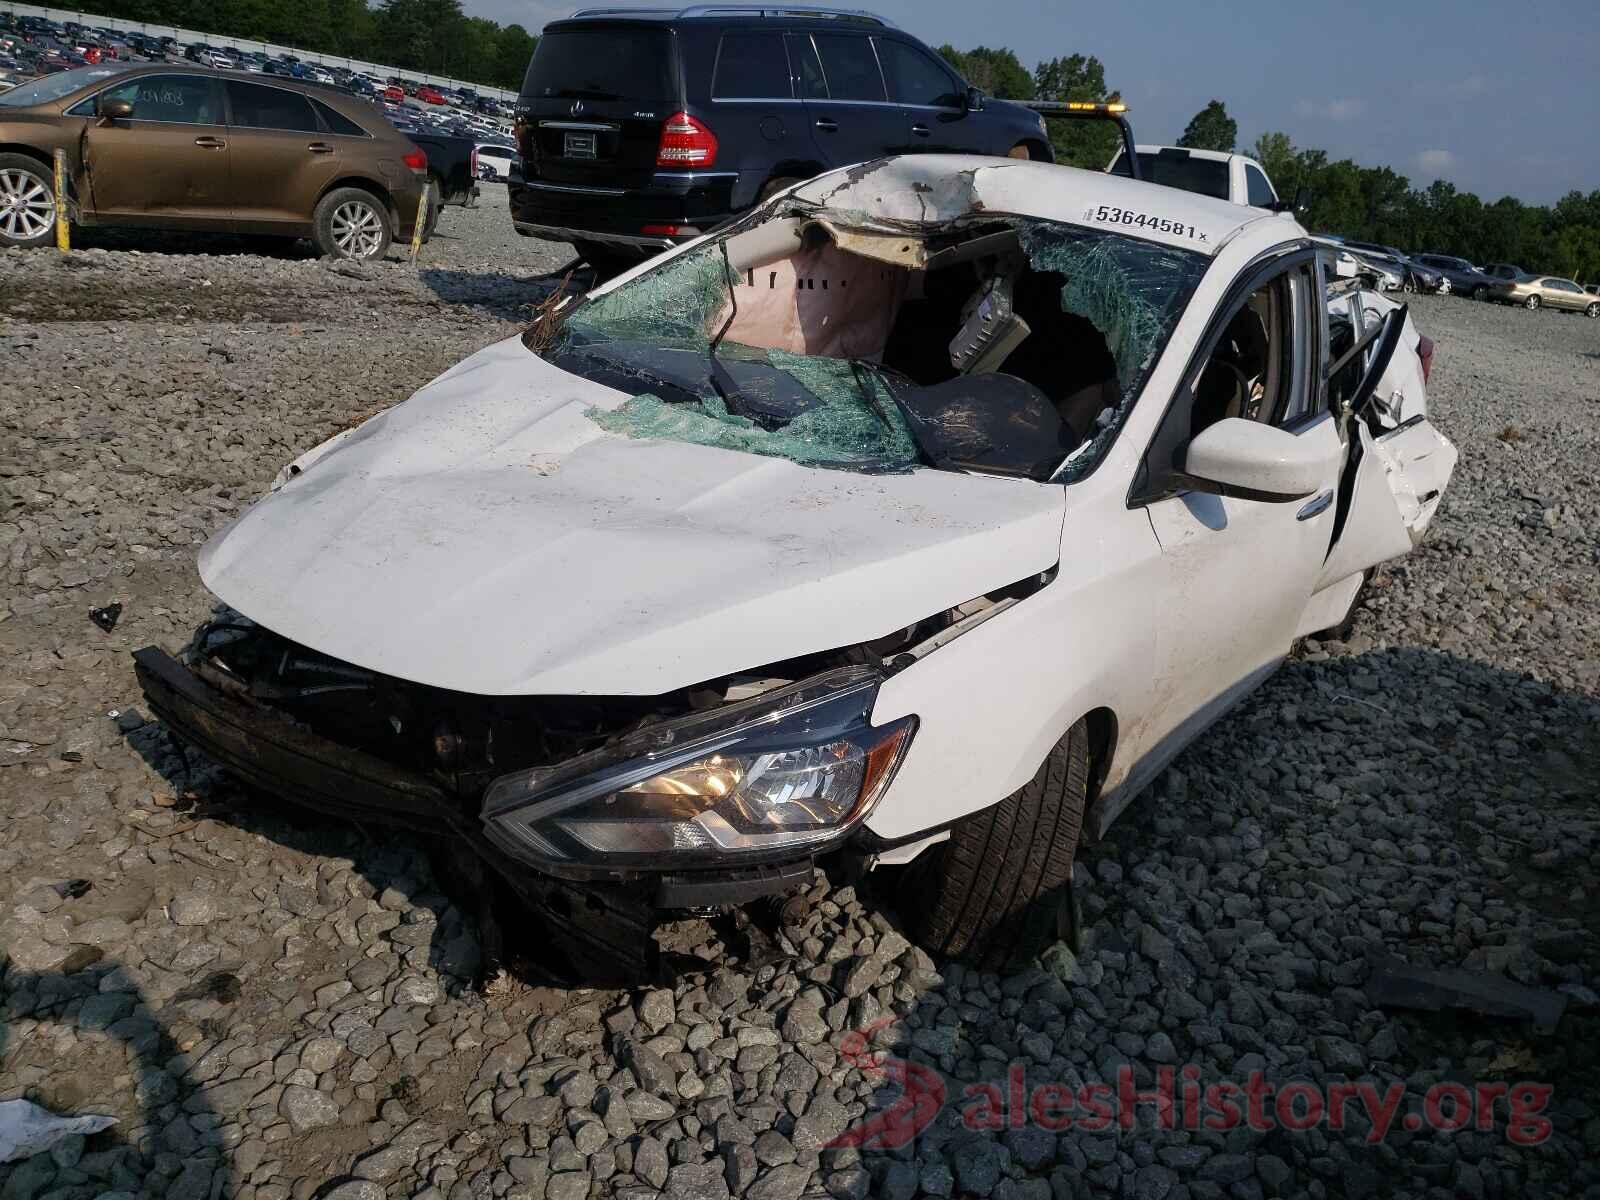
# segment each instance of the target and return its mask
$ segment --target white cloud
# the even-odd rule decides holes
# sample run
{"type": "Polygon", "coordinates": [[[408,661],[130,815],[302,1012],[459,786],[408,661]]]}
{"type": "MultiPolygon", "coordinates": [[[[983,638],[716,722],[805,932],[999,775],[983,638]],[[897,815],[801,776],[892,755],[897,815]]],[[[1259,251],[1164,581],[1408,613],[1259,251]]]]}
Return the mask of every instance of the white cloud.
{"type": "Polygon", "coordinates": [[[1456,157],[1452,152],[1446,149],[1433,148],[1424,150],[1417,154],[1415,160],[1418,168],[1425,172],[1436,174],[1449,170],[1456,165],[1456,157]]]}
{"type": "Polygon", "coordinates": [[[1295,110],[1296,114],[1302,117],[1318,118],[1334,121],[1345,121],[1360,116],[1365,108],[1364,102],[1358,99],[1348,98],[1335,98],[1325,101],[1314,101],[1302,99],[1296,103],[1295,110]]]}

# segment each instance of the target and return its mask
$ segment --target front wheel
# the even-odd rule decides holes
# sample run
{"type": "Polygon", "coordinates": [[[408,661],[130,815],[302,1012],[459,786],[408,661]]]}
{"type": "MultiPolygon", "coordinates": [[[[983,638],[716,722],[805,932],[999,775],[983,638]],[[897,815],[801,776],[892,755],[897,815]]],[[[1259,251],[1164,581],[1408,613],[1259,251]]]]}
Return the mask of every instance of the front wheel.
{"type": "Polygon", "coordinates": [[[1489,294],[1486,285],[1477,285],[1472,289],[1471,298],[1477,301],[1483,301],[1487,300],[1489,294]]]}
{"type": "Polygon", "coordinates": [[[392,242],[393,232],[386,206],[374,194],[358,188],[336,188],[319,202],[313,217],[313,239],[324,256],[361,261],[381,259],[392,242]]]}
{"type": "Polygon", "coordinates": [[[902,912],[916,941],[932,953],[965,960],[984,970],[999,970],[1034,956],[1057,936],[1059,916],[1067,902],[1089,786],[1090,761],[1087,725],[1080,719],[1050,753],[1032,780],[997,805],[966,817],[952,828],[950,839],[925,851],[910,867],[902,912]]]}
{"type": "Polygon", "coordinates": [[[55,223],[55,202],[52,171],[29,156],[0,154],[0,247],[39,247],[51,241],[55,223]]]}
{"type": "Polygon", "coordinates": [[[1537,310],[1540,306],[1540,298],[1536,295],[1530,295],[1524,302],[1524,307],[1530,311],[1537,310]]]}

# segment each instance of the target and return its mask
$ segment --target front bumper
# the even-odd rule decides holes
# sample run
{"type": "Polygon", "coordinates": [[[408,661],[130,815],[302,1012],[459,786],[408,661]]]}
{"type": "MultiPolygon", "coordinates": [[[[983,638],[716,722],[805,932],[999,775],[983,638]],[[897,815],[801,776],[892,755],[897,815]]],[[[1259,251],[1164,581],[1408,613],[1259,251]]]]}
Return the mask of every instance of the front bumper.
{"type": "Polygon", "coordinates": [[[789,891],[812,881],[812,859],[745,868],[709,871],[635,871],[604,878],[559,877],[508,852],[512,842],[495,836],[461,798],[424,774],[400,768],[372,755],[339,745],[279,713],[222,690],[154,646],[134,652],[136,676],[150,708],[179,740],[198,748],[249,785],[322,813],[408,830],[464,847],[497,873],[524,902],[546,918],[544,933],[583,977],[641,979],[656,973],[650,931],[663,914],[692,909],[727,906],[789,891]]]}

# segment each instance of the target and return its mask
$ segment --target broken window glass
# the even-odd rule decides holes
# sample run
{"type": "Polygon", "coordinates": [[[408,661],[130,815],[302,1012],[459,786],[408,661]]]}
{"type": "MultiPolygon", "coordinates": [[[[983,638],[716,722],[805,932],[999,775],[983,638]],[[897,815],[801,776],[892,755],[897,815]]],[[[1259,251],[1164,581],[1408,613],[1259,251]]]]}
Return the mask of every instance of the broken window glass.
{"type": "Polygon", "coordinates": [[[1059,223],[986,215],[905,234],[853,227],[849,213],[798,209],[695,249],[571,311],[543,353],[556,365],[630,395],[616,410],[590,409],[589,416],[610,432],[641,438],[661,438],[781,457],[803,465],[862,470],[907,470],[922,466],[1071,480],[1088,471],[1109,446],[1208,261],[1200,254],[1059,223]],[[1027,386],[961,384],[994,371],[1027,386]],[[992,312],[1004,314],[1005,337],[983,328],[992,312]],[[988,420],[983,405],[1023,406],[988,420]]]}

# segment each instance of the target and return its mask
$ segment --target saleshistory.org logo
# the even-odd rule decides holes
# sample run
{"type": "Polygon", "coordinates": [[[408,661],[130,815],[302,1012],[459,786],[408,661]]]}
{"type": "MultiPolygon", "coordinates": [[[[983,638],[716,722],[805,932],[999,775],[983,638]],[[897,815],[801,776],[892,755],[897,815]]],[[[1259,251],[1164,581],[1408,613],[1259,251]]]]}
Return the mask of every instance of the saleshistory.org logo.
{"type": "MultiPolygon", "coordinates": [[[[1116,1083],[1091,1082],[1074,1089],[1065,1083],[1027,1083],[1024,1066],[1013,1062],[1004,1081],[967,1084],[961,1090],[960,1122],[971,1130],[998,1130],[1031,1124],[1047,1131],[1132,1129],[1143,1106],[1157,1129],[1225,1132],[1243,1125],[1260,1134],[1280,1128],[1299,1133],[1318,1126],[1334,1132],[1344,1131],[1353,1104],[1365,1118],[1367,1144],[1382,1142],[1396,1125],[1407,1131],[1492,1131],[1497,1125],[1497,1105],[1503,1105],[1505,1136],[1514,1146],[1534,1146],[1548,1140],[1553,1126],[1544,1115],[1554,1089],[1546,1083],[1483,1081],[1470,1086],[1456,1082],[1436,1083],[1424,1093],[1421,1111],[1401,1112],[1406,1087],[1397,1081],[1383,1088],[1371,1081],[1335,1081],[1323,1086],[1304,1080],[1277,1085],[1255,1070],[1242,1081],[1226,1080],[1202,1085],[1199,1065],[1158,1068],[1154,1086],[1140,1091],[1130,1066],[1119,1068],[1116,1083]]],[[[871,1080],[899,1086],[899,1094],[888,1107],[869,1113],[830,1142],[828,1146],[891,1150],[910,1145],[952,1100],[951,1085],[935,1068],[869,1049],[871,1035],[892,1021],[888,1017],[846,1035],[839,1046],[842,1056],[871,1080]]]]}

